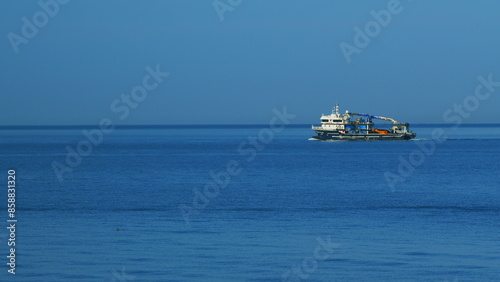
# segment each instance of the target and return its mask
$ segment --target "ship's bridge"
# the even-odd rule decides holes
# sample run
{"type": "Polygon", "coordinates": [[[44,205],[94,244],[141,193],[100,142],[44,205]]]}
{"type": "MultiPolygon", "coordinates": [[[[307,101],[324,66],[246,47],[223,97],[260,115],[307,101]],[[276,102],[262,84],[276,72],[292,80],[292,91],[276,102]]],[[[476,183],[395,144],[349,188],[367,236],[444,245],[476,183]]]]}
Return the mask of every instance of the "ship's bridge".
{"type": "Polygon", "coordinates": [[[333,110],[332,109],[332,114],[328,115],[324,115],[324,113],[321,117],[321,126],[316,128],[319,128],[317,129],[338,130],[344,130],[345,128],[345,124],[350,123],[350,116],[347,110],[345,114],[340,114],[339,111],[339,107],[337,104],[333,110]]]}

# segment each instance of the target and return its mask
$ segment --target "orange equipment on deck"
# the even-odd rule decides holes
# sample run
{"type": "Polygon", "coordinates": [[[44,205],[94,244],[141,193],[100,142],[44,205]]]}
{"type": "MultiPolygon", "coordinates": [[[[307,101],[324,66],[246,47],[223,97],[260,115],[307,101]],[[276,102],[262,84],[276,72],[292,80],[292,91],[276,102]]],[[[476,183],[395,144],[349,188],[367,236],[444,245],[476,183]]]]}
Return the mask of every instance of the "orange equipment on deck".
{"type": "Polygon", "coordinates": [[[389,134],[391,133],[387,130],[376,129],[372,129],[372,131],[374,131],[380,134],[389,134]]]}

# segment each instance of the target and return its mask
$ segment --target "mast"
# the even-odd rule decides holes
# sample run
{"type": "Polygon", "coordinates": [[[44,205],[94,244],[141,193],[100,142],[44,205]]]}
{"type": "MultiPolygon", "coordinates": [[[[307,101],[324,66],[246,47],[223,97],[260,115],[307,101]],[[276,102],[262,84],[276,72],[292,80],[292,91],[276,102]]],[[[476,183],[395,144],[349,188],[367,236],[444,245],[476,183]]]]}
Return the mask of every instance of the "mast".
{"type": "Polygon", "coordinates": [[[334,110],[333,112],[332,110],[332,114],[334,114],[338,115],[339,113],[339,106],[340,105],[336,104],[334,110]]]}

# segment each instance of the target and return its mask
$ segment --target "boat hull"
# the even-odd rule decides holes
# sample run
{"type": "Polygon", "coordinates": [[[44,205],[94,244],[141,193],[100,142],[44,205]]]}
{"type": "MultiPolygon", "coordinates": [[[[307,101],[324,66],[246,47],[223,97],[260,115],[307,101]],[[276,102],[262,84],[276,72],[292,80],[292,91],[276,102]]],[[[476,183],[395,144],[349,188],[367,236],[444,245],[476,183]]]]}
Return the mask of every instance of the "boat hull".
{"type": "Polygon", "coordinates": [[[332,140],[355,141],[378,140],[408,140],[413,139],[417,134],[409,132],[405,133],[392,133],[388,134],[372,133],[343,133],[338,131],[318,130],[314,131],[319,135],[311,137],[318,140],[332,140]]]}

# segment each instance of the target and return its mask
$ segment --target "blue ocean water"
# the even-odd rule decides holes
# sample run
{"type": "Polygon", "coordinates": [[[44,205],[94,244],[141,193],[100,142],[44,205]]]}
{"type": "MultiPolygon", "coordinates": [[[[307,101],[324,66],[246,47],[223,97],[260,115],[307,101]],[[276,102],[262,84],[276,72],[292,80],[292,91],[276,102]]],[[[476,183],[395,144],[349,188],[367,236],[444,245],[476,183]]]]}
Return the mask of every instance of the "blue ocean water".
{"type": "Polygon", "coordinates": [[[3,128],[0,132],[0,171],[4,182],[0,194],[5,212],[3,225],[7,226],[7,169],[15,169],[17,178],[16,275],[7,274],[8,232],[2,227],[0,242],[2,252],[0,281],[396,281],[500,281],[500,126],[463,126],[455,130],[437,125],[413,126],[418,138],[412,141],[326,142],[307,140],[314,134],[309,126],[290,126],[271,137],[261,135],[264,144],[257,137],[263,126],[187,126],[122,128],[104,136],[102,143],[93,147],[92,152],[59,181],[52,167],[53,162],[66,163],[67,147],[75,148],[84,137],[81,128],[3,128]],[[443,129],[448,140],[434,138],[432,131],[443,129]],[[212,173],[220,184],[215,186],[212,173]]]}

